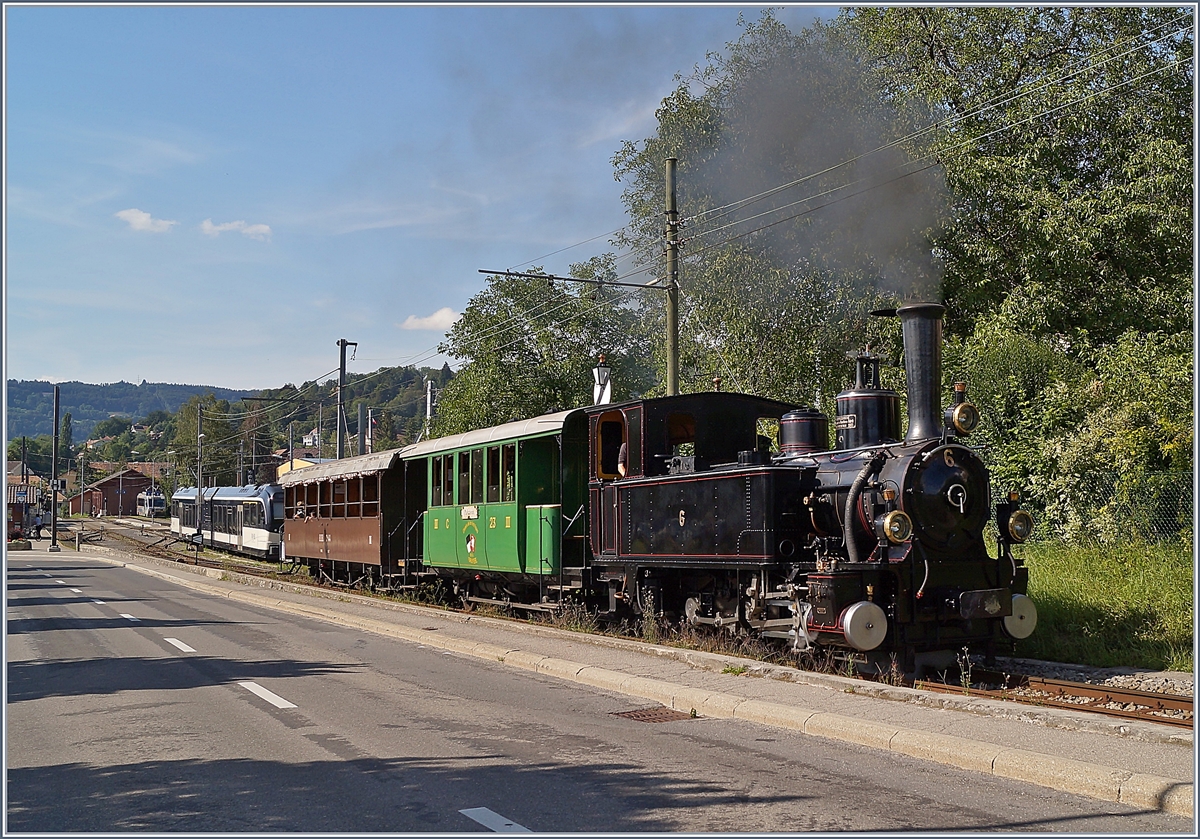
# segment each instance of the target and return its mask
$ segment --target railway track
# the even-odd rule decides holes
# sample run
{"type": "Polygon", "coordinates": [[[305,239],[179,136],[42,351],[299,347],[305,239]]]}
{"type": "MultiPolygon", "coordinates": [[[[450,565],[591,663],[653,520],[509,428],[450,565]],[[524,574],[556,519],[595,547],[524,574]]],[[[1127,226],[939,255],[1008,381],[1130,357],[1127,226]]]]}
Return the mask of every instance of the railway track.
{"type": "Polygon", "coordinates": [[[1148,721],[1176,727],[1192,728],[1194,723],[1194,697],[1168,693],[1144,691],[1101,684],[1068,681],[1021,674],[1010,674],[976,669],[972,674],[971,684],[967,686],[945,682],[918,680],[911,685],[919,689],[1010,701],[1042,707],[1052,707],[1093,712],[1120,718],[1148,721]]]}
{"type": "MultiPolygon", "coordinates": [[[[1147,721],[1175,727],[1192,728],[1194,723],[1194,701],[1192,697],[1168,693],[1144,691],[1107,685],[1045,678],[1037,676],[971,668],[969,684],[923,679],[910,682],[906,686],[928,691],[1002,700],[1042,707],[1051,707],[1096,713],[1112,717],[1147,721]]],[[[146,554],[173,561],[255,575],[283,573],[282,565],[241,560],[218,553],[205,556],[186,549],[186,542],[174,536],[164,525],[119,522],[100,525],[100,538],[113,538],[146,554]]],[[[84,532],[92,534],[98,531],[93,527],[85,527],[84,532]]]]}

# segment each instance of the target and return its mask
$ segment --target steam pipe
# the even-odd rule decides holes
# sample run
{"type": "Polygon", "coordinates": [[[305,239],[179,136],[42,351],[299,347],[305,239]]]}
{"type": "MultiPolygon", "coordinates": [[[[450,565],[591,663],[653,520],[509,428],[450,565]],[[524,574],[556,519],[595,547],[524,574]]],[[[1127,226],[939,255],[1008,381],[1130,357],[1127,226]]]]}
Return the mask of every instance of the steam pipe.
{"type": "Polygon", "coordinates": [[[942,432],[941,387],[942,318],[944,306],[934,303],[914,303],[900,307],[896,311],[902,322],[907,388],[908,426],[905,442],[940,437],[942,432]]]}
{"type": "Polygon", "coordinates": [[[849,490],[843,517],[843,539],[847,554],[847,558],[850,563],[855,563],[859,562],[858,549],[852,530],[853,516],[863,488],[874,473],[881,469],[886,457],[881,451],[866,462],[854,480],[849,490]]]}

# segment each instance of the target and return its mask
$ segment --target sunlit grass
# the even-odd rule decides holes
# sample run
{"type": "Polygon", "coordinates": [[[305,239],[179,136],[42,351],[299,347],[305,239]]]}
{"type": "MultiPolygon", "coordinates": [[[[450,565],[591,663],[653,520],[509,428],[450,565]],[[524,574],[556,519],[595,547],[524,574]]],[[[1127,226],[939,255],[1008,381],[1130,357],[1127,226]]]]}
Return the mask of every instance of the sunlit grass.
{"type": "Polygon", "coordinates": [[[1061,544],[1030,544],[1021,548],[1030,576],[1029,594],[1038,607],[1038,625],[1031,637],[1017,644],[1018,656],[1096,666],[1128,666],[1193,671],[1193,563],[1190,549],[1183,545],[1157,544],[1130,544],[1115,546],[1081,546],[1061,544]]]}

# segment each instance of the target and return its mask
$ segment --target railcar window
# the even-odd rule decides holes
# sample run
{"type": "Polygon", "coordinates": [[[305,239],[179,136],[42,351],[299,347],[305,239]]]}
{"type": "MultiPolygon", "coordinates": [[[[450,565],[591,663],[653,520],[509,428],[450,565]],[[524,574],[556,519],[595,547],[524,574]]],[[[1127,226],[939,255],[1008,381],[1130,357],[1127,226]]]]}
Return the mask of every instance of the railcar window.
{"type": "Polygon", "coordinates": [[[450,506],[453,502],[454,461],[454,457],[451,453],[444,456],[443,465],[444,473],[443,490],[443,505],[450,506]]]}
{"type": "Polygon", "coordinates": [[[516,446],[514,442],[502,446],[502,501],[507,503],[515,501],[516,446]]]}
{"type": "Polygon", "coordinates": [[[500,501],[500,484],[501,478],[500,459],[500,446],[495,446],[487,448],[487,488],[486,501],[492,504],[500,501]]]}
{"type": "Polygon", "coordinates": [[[471,467],[471,486],[470,503],[475,504],[481,503],[483,499],[483,449],[477,449],[472,452],[471,467]]]}
{"type": "Polygon", "coordinates": [[[457,457],[459,462],[457,496],[458,504],[462,505],[469,504],[470,474],[471,452],[460,452],[457,457]]]}
{"type": "Polygon", "coordinates": [[[370,475],[362,478],[362,517],[376,517],[379,515],[378,494],[378,490],[380,478],[378,475],[370,475]]]}
{"type": "Polygon", "coordinates": [[[442,506],[442,456],[436,456],[431,459],[431,495],[430,506],[442,506]]]}

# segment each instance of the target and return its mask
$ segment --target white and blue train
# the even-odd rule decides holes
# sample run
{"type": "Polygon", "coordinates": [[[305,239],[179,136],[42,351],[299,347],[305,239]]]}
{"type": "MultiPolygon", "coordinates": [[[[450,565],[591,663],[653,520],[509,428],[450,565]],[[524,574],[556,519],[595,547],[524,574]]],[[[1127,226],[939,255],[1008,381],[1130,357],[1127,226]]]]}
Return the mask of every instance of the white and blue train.
{"type": "Polygon", "coordinates": [[[190,539],[200,532],[206,546],[274,561],[279,559],[284,508],[283,489],[275,483],[256,486],[204,488],[198,512],[196,487],[181,488],[171,498],[171,533],[190,539]]]}
{"type": "Polygon", "coordinates": [[[163,493],[155,489],[150,491],[139,493],[137,497],[137,516],[142,517],[157,517],[166,515],[166,501],[163,493]]]}

